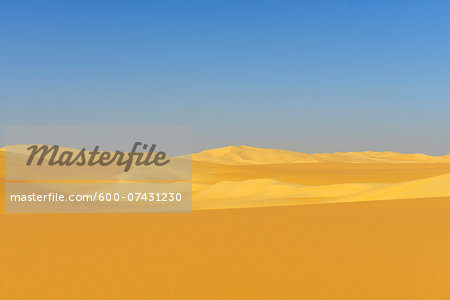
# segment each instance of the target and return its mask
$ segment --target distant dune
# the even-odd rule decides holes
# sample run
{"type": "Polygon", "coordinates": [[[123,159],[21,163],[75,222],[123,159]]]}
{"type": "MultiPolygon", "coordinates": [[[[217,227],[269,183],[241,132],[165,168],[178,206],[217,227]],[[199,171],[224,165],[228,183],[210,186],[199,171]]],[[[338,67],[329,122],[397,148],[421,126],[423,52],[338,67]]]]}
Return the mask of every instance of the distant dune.
{"type": "MultiPolygon", "coordinates": [[[[199,210],[315,204],[401,199],[450,197],[450,155],[437,157],[423,154],[405,154],[393,152],[359,152],[307,154],[275,149],[263,149],[246,146],[231,146],[222,148],[208,150],[183,157],[172,158],[172,163],[163,168],[133,169],[124,173],[121,168],[105,174],[105,168],[89,169],[90,175],[95,174],[109,181],[169,180],[173,178],[183,178],[192,182],[192,209],[199,210]],[[191,163],[186,160],[192,158],[192,181],[191,178],[191,163]]],[[[25,154],[13,147],[11,158],[18,167],[14,169],[15,174],[9,174],[9,178],[21,178],[26,171],[28,175],[31,171],[14,160],[25,154]]],[[[115,191],[123,185],[111,184],[102,186],[102,191],[115,191]]],[[[36,183],[33,188],[49,189],[44,183],[36,183]]],[[[80,184],[80,189],[72,185],[75,191],[85,189],[87,184],[80,184]]],[[[79,176],[68,169],[65,177],[75,175],[79,176]]],[[[33,172],[42,172],[41,168],[35,168],[33,172]]]]}
{"type": "Polygon", "coordinates": [[[393,152],[356,152],[307,154],[275,149],[262,149],[245,146],[230,146],[222,148],[203,151],[192,155],[193,163],[193,209],[212,209],[317,204],[340,202],[347,202],[442,197],[450,196],[450,155],[438,157],[421,154],[405,154],[393,152]]]}
{"type": "Polygon", "coordinates": [[[316,168],[308,168],[308,164],[276,164],[276,168],[266,165],[251,168],[247,166],[232,166],[210,167],[216,171],[210,181],[206,183],[204,174],[197,178],[196,174],[204,172],[205,165],[194,165],[193,192],[193,209],[211,209],[274,206],[296,205],[303,204],[318,204],[340,202],[352,202],[382,200],[443,197],[450,197],[450,164],[359,164],[355,167],[351,164],[334,164],[326,163],[318,164],[316,168]],[[250,169],[246,171],[239,172],[240,169],[250,169]]]}
{"type": "Polygon", "coordinates": [[[229,146],[221,148],[208,150],[193,154],[191,159],[198,161],[225,164],[268,164],[291,163],[322,163],[326,162],[341,163],[450,163],[450,155],[444,156],[431,156],[423,154],[405,154],[393,152],[374,152],[370,151],[362,152],[347,152],[325,153],[307,154],[284,150],[256,148],[247,146],[229,146]]]}

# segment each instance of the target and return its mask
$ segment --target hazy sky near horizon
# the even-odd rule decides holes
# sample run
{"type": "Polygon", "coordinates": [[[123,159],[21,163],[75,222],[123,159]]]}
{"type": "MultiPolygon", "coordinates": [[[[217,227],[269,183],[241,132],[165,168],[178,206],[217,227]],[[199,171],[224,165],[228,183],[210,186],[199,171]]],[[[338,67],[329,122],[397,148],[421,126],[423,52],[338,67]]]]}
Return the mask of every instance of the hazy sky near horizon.
{"type": "Polygon", "coordinates": [[[419,152],[438,155],[450,153],[450,1],[350,1],[33,1],[1,1],[0,6],[0,97],[2,105],[1,127],[11,124],[33,124],[192,125],[194,150],[233,145],[279,148],[303,152],[380,151],[419,152]]]}

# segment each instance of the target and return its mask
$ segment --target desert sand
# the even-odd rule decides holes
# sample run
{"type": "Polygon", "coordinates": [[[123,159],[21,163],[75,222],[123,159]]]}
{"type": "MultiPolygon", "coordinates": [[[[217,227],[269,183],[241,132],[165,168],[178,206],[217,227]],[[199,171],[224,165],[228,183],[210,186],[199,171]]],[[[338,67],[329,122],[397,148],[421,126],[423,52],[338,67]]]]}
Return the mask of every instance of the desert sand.
{"type": "Polygon", "coordinates": [[[58,298],[80,299],[89,296],[96,299],[149,298],[210,299],[214,298],[291,299],[448,299],[450,291],[450,158],[388,152],[305,154],[281,150],[234,146],[193,154],[193,214],[0,214],[0,254],[3,258],[0,263],[0,299],[58,298]]]}
{"type": "Polygon", "coordinates": [[[223,148],[209,150],[193,154],[193,209],[216,209],[329,203],[440,197],[450,197],[450,160],[444,156],[438,157],[421,154],[404,154],[392,152],[363,152],[306,154],[274,149],[261,149],[245,146],[232,146],[223,148]]]}

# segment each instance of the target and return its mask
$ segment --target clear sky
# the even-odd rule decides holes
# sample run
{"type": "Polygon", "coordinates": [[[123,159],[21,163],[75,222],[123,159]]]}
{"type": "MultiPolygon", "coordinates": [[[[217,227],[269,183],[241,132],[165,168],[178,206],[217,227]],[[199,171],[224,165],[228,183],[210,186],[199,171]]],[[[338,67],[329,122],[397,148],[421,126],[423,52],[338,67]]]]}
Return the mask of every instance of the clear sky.
{"type": "Polygon", "coordinates": [[[180,124],[193,125],[194,151],[229,145],[245,145],[286,149],[303,152],[376,151],[420,152],[439,155],[450,153],[450,1],[319,1],[62,1],[18,1],[0,1],[0,71],[1,127],[10,124],[180,124]]]}

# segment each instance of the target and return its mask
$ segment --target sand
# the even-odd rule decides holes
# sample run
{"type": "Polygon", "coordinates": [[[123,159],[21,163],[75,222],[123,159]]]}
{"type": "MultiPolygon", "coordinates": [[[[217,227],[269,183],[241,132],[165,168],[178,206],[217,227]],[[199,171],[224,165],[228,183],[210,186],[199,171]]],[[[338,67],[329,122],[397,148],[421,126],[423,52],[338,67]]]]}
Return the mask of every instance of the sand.
{"type": "Polygon", "coordinates": [[[0,245],[0,298],[5,299],[28,299],[32,298],[59,299],[85,299],[88,295],[94,299],[152,298],[205,299],[377,299],[447,299],[450,294],[450,217],[450,198],[435,199],[416,199],[299,206],[202,211],[196,211],[191,214],[60,214],[0,215],[0,235],[3,241],[0,245]]]}
{"type": "MultiPolygon", "coordinates": [[[[230,162],[228,157],[210,160],[212,149],[206,158],[194,154],[193,175],[193,214],[0,214],[0,256],[0,299],[56,298],[77,299],[90,297],[96,299],[150,298],[205,299],[293,299],[448,299],[450,290],[450,165],[438,157],[385,153],[332,154],[320,156],[345,158],[346,160],[299,162],[297,158],[277,158],[276,150],[271,150],[271,161],[266,154],[260,154],[268,163],[255,162],[255,148],[251,148],[244,161],[230,162]]],[[[218,149],[218,153],[226,154],[228,150],[218,149]]]]}
{"type": "Polygon", "coordinates": [[[405,154],[390,152],[358,152],[323,154],[306,154],[274,149],[261,149],[245,146],[233,146],[205,151],[193,155],[193,209],[214,209],[314,204],[417,198],[450,197],[450,164],[448,158],[431,156],[420,154],[405,154]]]}
{"type": "Polygon", "coordinates": [[[330,162],[353,163],[406,163],[410,162],[415,163],[450,163],[450,155],[442,156],[433,156],[422,154],[407,154],[392,152],[375,152],[371,151],[359,152],[347,152],[325,153],[307,154],[284,150],[276,149],[257,148],[248,146],[228,146],[228,147],[206,150],[192,155],[193,160],[206,162],[235,165],[238,164],[266,164],[289,163],[315,163],[330,162]]]}

